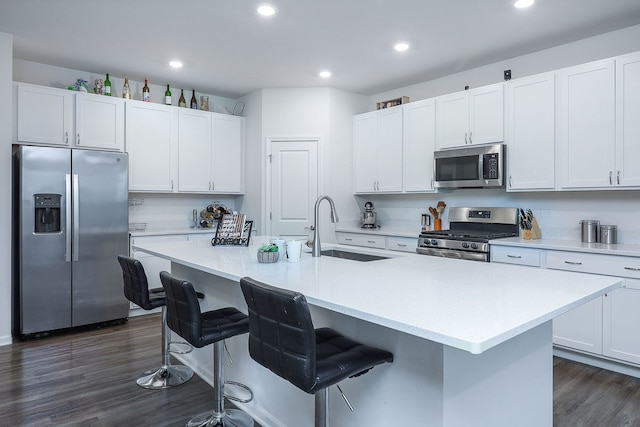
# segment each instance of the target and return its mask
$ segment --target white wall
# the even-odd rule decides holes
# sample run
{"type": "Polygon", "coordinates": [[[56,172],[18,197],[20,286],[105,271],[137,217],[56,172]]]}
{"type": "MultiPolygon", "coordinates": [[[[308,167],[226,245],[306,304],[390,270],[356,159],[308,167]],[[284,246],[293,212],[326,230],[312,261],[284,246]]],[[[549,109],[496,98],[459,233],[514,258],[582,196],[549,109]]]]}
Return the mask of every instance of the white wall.
{"type": "MultiPolygon", "coordinates": [[[[11,96],[4,96],[0,102],[0,200],[4,201],[0,205],[0,346],[12,343],[11,332],[12,317],[11,236],[11,165],[11,145],[12,131],[11,127],[12,107],[12,101],[11,96]]],[[[12,76],[13,38],[10,34],[0,33],[0,93],[8,94],[12,92],[11,88],[12,76]]]]}
{"type": "MultiPolygon", "coordinates": [[[[106,75],[102,75],[28,61],[13,59],[13,81],[59,88],[66,88],[74,85],[76,79],[81,78],[88,81],[87,86],[88,91],[93,92],[95,85],[95,79],[104,79],[106,75]]],[[[224,113],[231,112],[236,104],[235,100],[202,93],[196,91],[196,97],[200,106],[200,95],[209,96],[209,111],[224,113]]],[[[163,103],[166,84],[171,82],[164,82],[159,84],[153,82],[149,82],[151,101],[155,103],[163,103]]],[[[110,75],[109,79],[112,84],[112,96],[121,96],[125,76],[118,76],[110,75]]],[[[144,81],[129,80],[133,100],[141,100],[144,81]]],[[[178,105],[181,88],[171,87],[172,97],[172,105],[178,105]]],[[[186,100],[190,100],[193,88],[183,88],[186,100]]]]}

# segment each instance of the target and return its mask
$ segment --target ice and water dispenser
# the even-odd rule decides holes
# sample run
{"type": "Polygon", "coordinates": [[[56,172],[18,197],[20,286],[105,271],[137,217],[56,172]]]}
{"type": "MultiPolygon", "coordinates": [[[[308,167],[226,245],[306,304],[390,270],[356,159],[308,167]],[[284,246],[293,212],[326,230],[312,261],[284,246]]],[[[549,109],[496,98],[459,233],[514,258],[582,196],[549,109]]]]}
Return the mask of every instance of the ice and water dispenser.
{"type": "Polygon", "coordinates": [[[44,193],[42,194],[34,194],[35,224],[34,233],[56,233],[61,231],[61,194],[56,194],[44,193]]]}

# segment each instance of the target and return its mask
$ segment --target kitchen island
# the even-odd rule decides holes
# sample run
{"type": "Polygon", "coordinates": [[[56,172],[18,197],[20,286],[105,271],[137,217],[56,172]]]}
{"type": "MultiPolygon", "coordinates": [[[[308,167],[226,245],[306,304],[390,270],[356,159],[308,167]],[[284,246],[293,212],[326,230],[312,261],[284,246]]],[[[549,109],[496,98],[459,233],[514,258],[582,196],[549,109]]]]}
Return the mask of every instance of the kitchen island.
{"type": "MultiPolygon", "coordinates": [[[[331,421],[334,426],[372,425],[487,426],[552,426],[552,319],[622,285],[624,280],[608,277],[441,258],[383,251],[362,250],[336,244],[323,246],[359,252],[380,253],[390,257],[379,261],[361,262],[328,257],[313,258],[306,252],[299,263],[259,264],[256,257],[257,247],[268,238],[256,238],[250,247],[213,247],[207,242],[180,242],[140,245],[138,249],[171,261],[173,274],[189,280],[205,295],[203,311],[231,305],[246,313],[246,306],[237,282],[245,275],[272,285],[301,292],[307,297],[316,327],[330,326],[356,339],[394,352],[394,363],[381,366],[364,376],[343,382],[342,387],[356,409],[352,414],[339,399],[339,394],[332,392],[331,421]]],[[[313,426],[313,397],[304,393],[252,361],[248,354],[246,336],[239,336],[227,341],[235,363],[227,365],[227,379],[243,382],[254,389],[255,400],[241,407],[264,426],[313,426]]],[[[210,347],[178,357],[211,384],[212,358],[210,347]]]]}

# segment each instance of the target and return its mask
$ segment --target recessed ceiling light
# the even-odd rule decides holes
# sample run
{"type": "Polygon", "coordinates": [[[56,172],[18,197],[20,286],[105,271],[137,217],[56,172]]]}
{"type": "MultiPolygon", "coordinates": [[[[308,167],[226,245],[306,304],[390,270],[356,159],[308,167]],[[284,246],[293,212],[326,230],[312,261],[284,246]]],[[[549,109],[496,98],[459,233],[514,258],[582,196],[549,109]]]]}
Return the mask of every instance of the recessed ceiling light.
{"type": "Polygon", "coordinates": [[[517,0],[514,2],[514,6],[517,8],[525,8],[529,7],[534,4],[535,0],[517,0]]]}
{"type": "Polygon", "coordinates": [[[173,60],[169,62],[169,65],[174,68],[181,68],[183,65],[183,63],[179,61],[175,60],[173,60]]]}
{"type": "Polygon", "coordinates": [[[395,50],[399,52],[403,52],[409,49],[409,44],[404,42],[399,42],[401,43],[397,43],[394,47],[395,50]]]}
{"type": "Polygon", "coordinates": [[[331,72],[327,70],[322,70],[324,71],[319,72],[319,76],[322,78],[329,78],[331,76],[331,72]]]}
{"type": "Polygon", "coordinates": [[[260,15],[265,16],[270,16],[274,15],[276,11],[274,7],[268,4],[263,4],[258,7],[257,11],[260,15]]]}

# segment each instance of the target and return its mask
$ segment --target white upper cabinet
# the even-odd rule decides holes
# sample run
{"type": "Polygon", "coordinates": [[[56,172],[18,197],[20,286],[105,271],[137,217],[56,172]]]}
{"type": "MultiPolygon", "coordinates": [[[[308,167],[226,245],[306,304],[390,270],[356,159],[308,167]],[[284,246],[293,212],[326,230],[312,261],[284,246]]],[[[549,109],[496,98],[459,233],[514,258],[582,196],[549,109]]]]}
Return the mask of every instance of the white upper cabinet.
{"type": "Polygon", "coordinates": [[[636,53],[617,58],[615,63],[616,69],[616,153],[615,185],[640,187],[640,63],[640,53],[636,53]]]}
{"type": "Polygon", "coordinates": [[[194,110],[180,109],[179,132],[179,191],[185,192],[233,194],[242,192],[243,119],[240,117],[194,110]]]}
{"type": "Polygon", "coordinates": [[[403,131],[402,108],[398,106],[354,116],[354,189],[355,193],[402,192],[402,138],[403,131]]]}
{"type": "Polygon", "coordinates": [[[75,147],[123,151],[124,147],[124,137],[125,99],[78,92],[75,96],[76,105],[75,114],[76,119],[75,142],[75,147]]]}
{"type": "Polygon", "coordinates": [[[446,95],[436,98],[436,144],[438,149],[451,148],[474,144],[480,144],[500,142],[504,140],[504,85],[501,83],[446,95]]]}
{"type": "Polygon", "coordinates": [[[74,137],[74,116],[73,112],[74,92],[66,90],[31,85],[17,84],[17,141],[21,142],[63,146],[72,146],[74,137]]]}
{"type": "Polygon", "coordinates": [[[127,101],[126,106],[126,150],[129,154],[129,187],[130,191],[155,192],[172,192],[177,190],[178,126],[178,110],[174,107],[138,101],[127,101]]]}
{"type": "Polygon", "coordinates": [[[615,82],[614,59],[607,59],[561,70],[557,74],[557,107],[557,135],[559,159],[560,185],[563,189],[580,188],[611,188],[616,182],[615,149],[615,82]]]}
{"type": "Polygon", "coordinates": [[[403,191],[408,192],[431,192],[435,191],[433,184],[433,155],[435,148],[435,99],[428,99],[403,105],[403,191]]]}
{"type": "Polygon", "coordinates": [[[210,112],[180,108],[179,113],[179,167],[178,190],[182,192],[208,192],[212,190],[211,179],[212,137],[212,120],[210,112]]]}
{"type": "Polygon", "coordinates": [[[555,76],[553,72],[509,81],[506,86],[506,122],[507,166],[508,172],[507,191],[553,190],[555,186],[555,76]]]}
{"type": "Polygon", "coordinates": [[[19,142],[79,148],[122,151],[124,147],[124,100],[92,94],[19,83],[17,87],[17,124],[16,141],[19,142]]]}
{"type": "Polygon", "coordinates": [[[212,171],[212,191],[216,193],[221,193],[230,194],[243,192],[243,185],[244,125],[244,118],[236,116],[212,113],[213,122],[212,171]]]}

